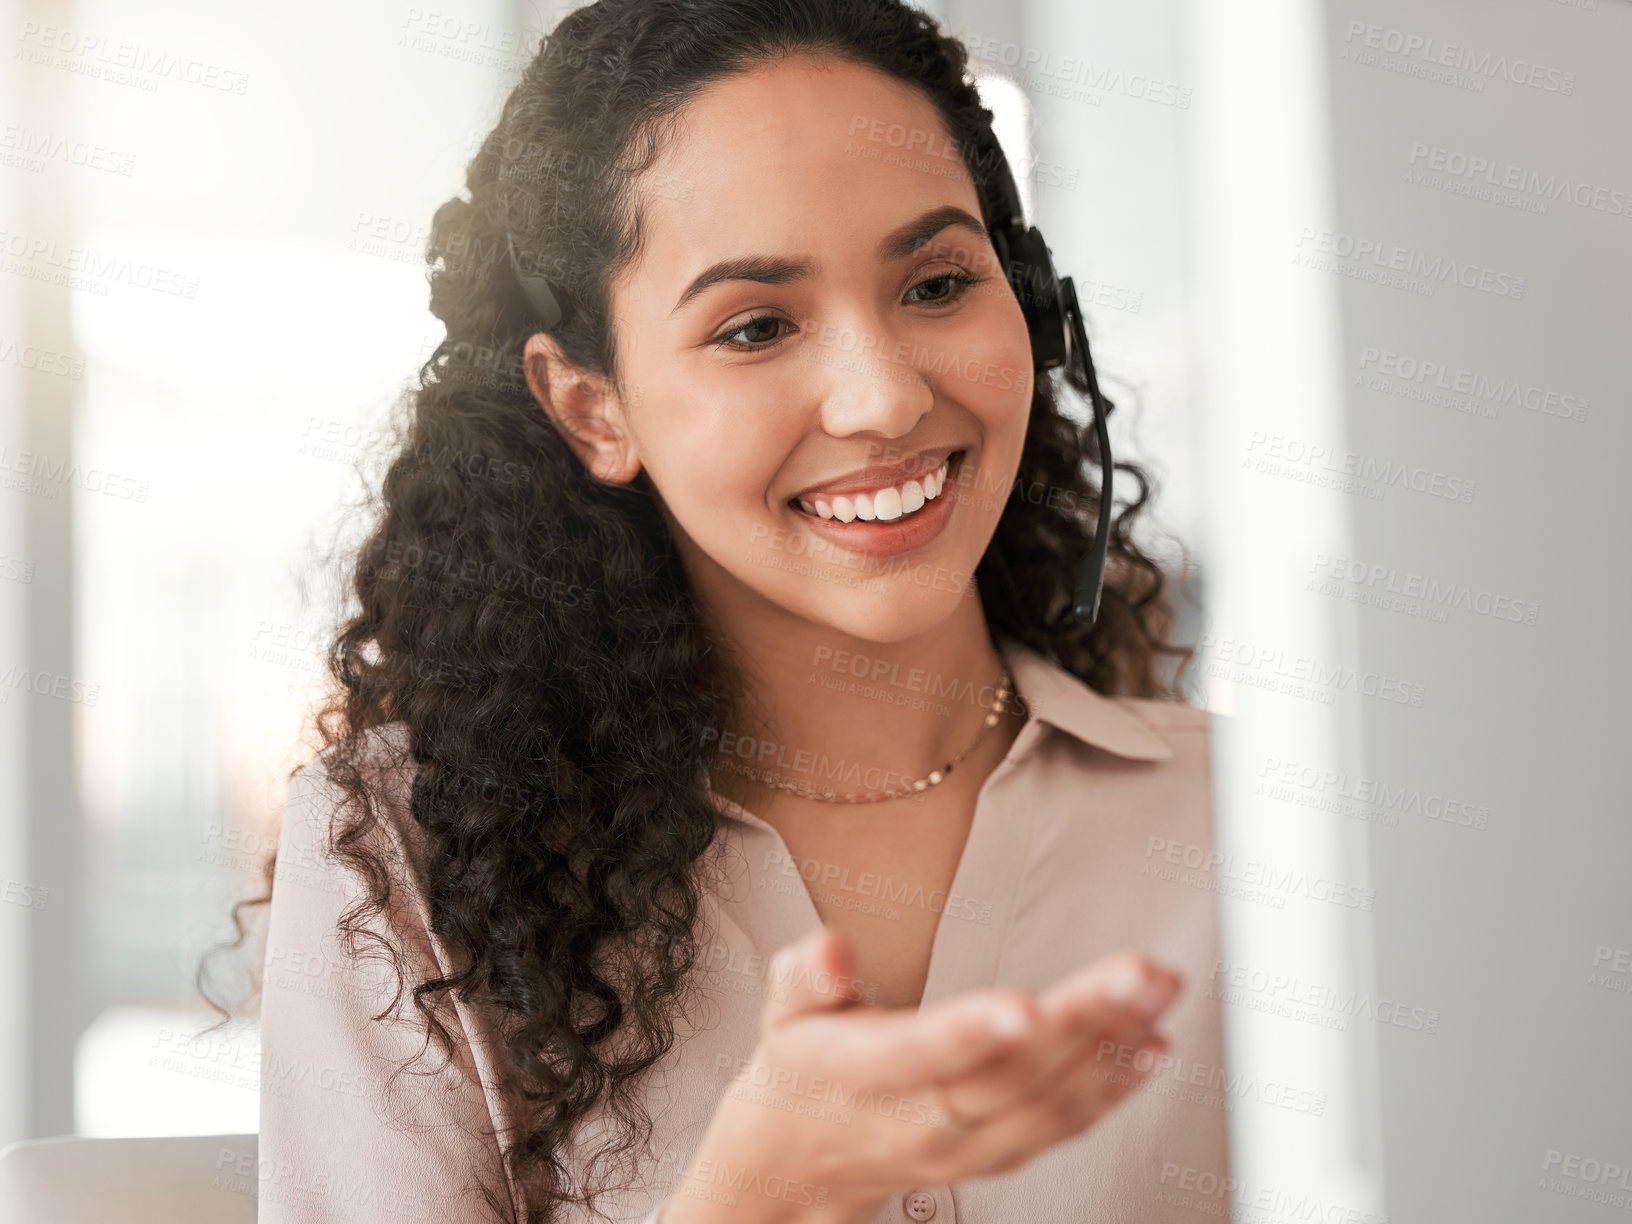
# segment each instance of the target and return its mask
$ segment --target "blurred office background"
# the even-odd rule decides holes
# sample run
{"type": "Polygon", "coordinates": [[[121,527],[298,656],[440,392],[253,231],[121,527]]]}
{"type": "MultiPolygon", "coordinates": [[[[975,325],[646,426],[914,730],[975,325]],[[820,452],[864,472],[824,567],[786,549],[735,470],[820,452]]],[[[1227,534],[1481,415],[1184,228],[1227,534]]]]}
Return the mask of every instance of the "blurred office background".
{"type": "MultiPolygon", "coordinates": [[[[967,40],[1033,216],[1078,287],[1115,414],[1113,444],[1158,474],[1155,548],[1187,592],[1193,699],[1221,715],[1215,753],[1225,949],[1216,979],[1230,1028],[1233,1184],[1182,1190],[1266,1220],[1363,1218],[1597,1221],[1632,1201],[1606,1170],[1632,1168],[1632,935],[1623,628],[1632,591],[1624,556],[1632,304],[1632,5],[1623,0],[1265,0],[947,0],[926,6],[967,40]]],[[[256,1128],[258,1065],[253,1023],[189,1040],[210,1019],[193,986],[200,954],[231,933],[230,902],[255,891],[291,768],[304,761],[342,557],[395,399],[438,339],[422,279],[427,228],[559,8],[512,3],[227,5],[0,2],[0,762],[0,1077],[0,1144],[30,1136],[218,1133],[256,1128]]]]}

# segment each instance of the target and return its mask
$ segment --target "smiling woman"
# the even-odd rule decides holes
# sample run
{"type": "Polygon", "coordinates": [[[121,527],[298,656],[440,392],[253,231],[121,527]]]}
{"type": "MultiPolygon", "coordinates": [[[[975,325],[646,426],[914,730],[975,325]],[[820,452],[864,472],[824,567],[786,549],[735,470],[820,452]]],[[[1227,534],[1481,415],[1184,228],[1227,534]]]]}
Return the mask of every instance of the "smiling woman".
{"type": "MultiPolygon", "coordinates": [[[[1074,578],[1100,508],[1094,440],[1067,415],[993,234],[1015,223],[1013,183],[959,44],[896,0],[604,0],[568,15],[543,43],[467,173],[468,192],[435,214],[430,305],[448,333],[422,371],[409,435],[386,475],[376,528],[355,565],[359,609],[333,643],[324,751],[293,779],[273,877],[263,1006],[262,1219],[526,1220],[769,1221],[1189,1219],[1164,1169],[1226,1170],[1223,1102],[1169,1086],[1120,1104],[1152,1072],[1215,1084],[1222,1061],[1216,1000],[1179,987],[1214,963],[1213,893],[1145,873],[1153,844],[1211,847],[1207,722],[1159,680],[1170,615],[1160,571],[1131,538],[1149,485],[1128,463],[1137,494],[1114,518],[1102,611],[1090,624],[1072,616],[1074,578]],[[450,454],[518,464],[533,478],[505,483],[430,457],[450,454]],[[875,132],[922,133],[904,158],[875,132]]],[[[1079,392],[1092,378],[1080,343],[1060,373],[1079,392]]]]}

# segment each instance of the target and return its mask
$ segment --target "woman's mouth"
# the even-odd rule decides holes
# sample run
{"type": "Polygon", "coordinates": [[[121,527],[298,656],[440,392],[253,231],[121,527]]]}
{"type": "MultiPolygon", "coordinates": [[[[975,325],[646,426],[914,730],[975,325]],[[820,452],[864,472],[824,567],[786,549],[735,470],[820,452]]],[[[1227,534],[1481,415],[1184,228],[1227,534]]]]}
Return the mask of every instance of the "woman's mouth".
{"type": "Polygon", "coordinates": [[[910,552],[928,544],[942,532],[958,501],[959,473],[967,451],[961,450],[950,453],[937,471],[893,485],[832,496],[790,500],[788,504],[802,518],[809,530],[847,552],[882,558],[910,552]]]}
{"type": "Polygon", "coordinates": [[[943,495],[947,481],[956,471],[966,452],[959,450],[950,454],[937,470],[924,476],[868,491],[830,497],[790,500],[790,504],[808,516],[845,523],[857,521],[891,523],[911,518],[943,495]]]}

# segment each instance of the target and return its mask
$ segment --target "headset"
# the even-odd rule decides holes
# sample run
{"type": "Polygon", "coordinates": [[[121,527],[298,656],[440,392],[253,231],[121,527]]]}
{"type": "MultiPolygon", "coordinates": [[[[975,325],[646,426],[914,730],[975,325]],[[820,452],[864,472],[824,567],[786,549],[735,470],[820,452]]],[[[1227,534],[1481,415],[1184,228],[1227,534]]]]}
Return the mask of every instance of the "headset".
{"type": "Polygon", "coordinates": [[[1030,337],[1035,370],[1041,374],[1064,365],[1073,350],[1081,354],[1099,452],[1101,473],[1098,520],[1094,541],[1078,572],[1072,611],[1079,621],[1094,623],[1098,615],[1111,527],[1113,463],[1106,420],[1115,405],[1101,393],[1072,277],[1059,277],[1052,262],[1050,250],[1036,225],[1025,226],[1020,196],[1003,151],[994,139],[991,146],[994,171],[992,178],[1002,216],[989,236],[1024,315],[1030,337]]]}
{"type": "MultiPolygon", "coordinates": [[[[1050,251],[1036,225],[1025,226],[1021,200],[1005,156],[995,140],[992,144],[993,180],[1002,217],[989,234],[1006,276],[1021,306],[1029,334],[1034,366],[1040,374],[1065,365],[1073,350],[1081,354],[1100,456],[1101,478],[1098,521],[1094,541],[1078,572],[1072,612],[1080,622],[1093,623],[1098,617],[1111,525],[1113,464],[1106,420],[1115,405],[1101,393],[1072,277],[1059,278],[1053,266],[1050,251]]],[[[571,314],[571,301],[544,276],[523,270],[510,233],[505,231],[511,268],[527,301],[545,332],[560,326],[571,314]]]]}

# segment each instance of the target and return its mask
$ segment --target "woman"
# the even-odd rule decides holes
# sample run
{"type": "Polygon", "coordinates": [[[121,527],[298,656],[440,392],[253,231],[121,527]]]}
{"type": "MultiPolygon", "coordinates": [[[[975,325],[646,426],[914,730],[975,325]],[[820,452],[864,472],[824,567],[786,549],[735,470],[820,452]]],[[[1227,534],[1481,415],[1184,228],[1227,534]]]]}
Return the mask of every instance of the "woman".
{"type": "MultiPolygon", "coordinates": [[[[1092,625],[1072,619],[1069,595],[1099,505],[1083,430],[1063,413],[993,246],[1007,172],[958,44],[896,0],[603,0],[566,17],[542,46],[432,232],[431,304],[448,335],[423,370],[408,437],[385,478],[382,515],[356,566],[359,608],[330,651],[339,692],[320,720],[327,748],[293,779],[275,870],[263,1006],[262,1220],[992,1221],[1189,1219],[1185,1179],[1225,1173],[1224,1109],[1187,1088],[1221,1062],[1217,1005],[1180,983],[1212,969],[1212,893],[1157,879],[1153,849],[1210,847],[1206,715],[1166,697],[1156,675],[1167,616],[1159,570],[1130,540],[1146,491],[1116,519],[1102,609],[1092,625]]],[[[1064,376],[1085,388],[1084,353],[1074,352],[1064,376]]]]}

